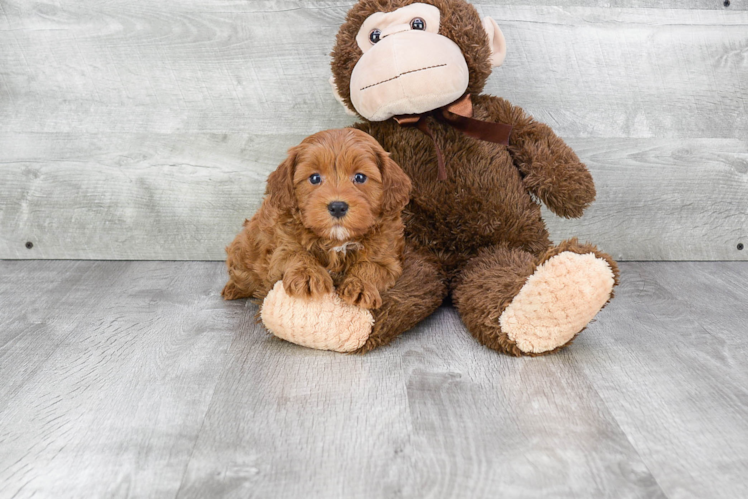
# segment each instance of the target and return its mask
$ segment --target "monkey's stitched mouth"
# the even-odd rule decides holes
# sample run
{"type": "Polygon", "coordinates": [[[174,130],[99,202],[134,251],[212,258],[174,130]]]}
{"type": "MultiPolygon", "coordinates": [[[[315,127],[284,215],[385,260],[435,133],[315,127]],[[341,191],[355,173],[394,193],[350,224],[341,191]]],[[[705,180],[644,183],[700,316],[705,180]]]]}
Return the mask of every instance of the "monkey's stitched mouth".
{"type": "Polygon", "coordinates": [[[413,73],[431,69],[436,68],[448,66],[445,62],[444,64],[434,65],[418,69],[412,70],[407,71],[388,79],[381,81],[377,83],[366,86],[359,90],[362,91],[379,85],[399,78],[402,76],[413,73]]]}

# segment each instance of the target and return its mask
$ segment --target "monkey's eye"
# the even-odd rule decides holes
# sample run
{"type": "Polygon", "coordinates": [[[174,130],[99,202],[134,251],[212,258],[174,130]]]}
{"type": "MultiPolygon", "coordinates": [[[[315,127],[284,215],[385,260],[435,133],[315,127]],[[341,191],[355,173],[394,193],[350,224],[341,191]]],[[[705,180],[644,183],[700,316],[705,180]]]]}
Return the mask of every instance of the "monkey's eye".
{"type": "Polygon", "coordinates": [[[380,41],[381,31],[382,30],[377,29],[373,29],[375,30],[372,30],[369,36],[370,41],[373,45],[380,41]]]}
{"type": "Polygon", "coordinates": [[[420,18],[415,18],[411,21],[410,25],[413,30],[424,30],[426,29],[426,25],[424,20],[420,18]]]}
{"type": "Polygon", "coordinates": [[[356,173],[354,176],[354,183],[361,184],[365,183],[367,179],[367,175],[360,173],[356,173]]]}
{"type": "Polygon", "coordinates": [[[321,183],[321,178],[320,174],[316,173],[313,173],[309,178],[309,182],[314,185],[317,185],[321,183]]]}

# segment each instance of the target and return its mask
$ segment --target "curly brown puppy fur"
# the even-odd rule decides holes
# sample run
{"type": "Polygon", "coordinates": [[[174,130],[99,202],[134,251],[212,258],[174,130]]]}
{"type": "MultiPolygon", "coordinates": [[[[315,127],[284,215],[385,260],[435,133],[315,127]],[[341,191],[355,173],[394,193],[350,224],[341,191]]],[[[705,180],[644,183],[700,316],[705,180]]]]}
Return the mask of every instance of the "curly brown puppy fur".
{"type": "Polygon", "coordinates": [[[287,158],[268,178],[266,196],[259,210],[252,219],[245,221],[243,230],[227,248],[227,265],[230,278],[221,295],[228,300],[248,297],[263,299],[280,279],[289,295],[313,298],[336,290],[342,299],[349,303],[369,309],[379,308],[382,303],[381,294],[393,286],[402,273],[402,256],[404,245],[404,229],[400,213],[409,200],[410,180],[374,139],[359,130],[344,129],[318,132],[290,150],[287,158]]]}

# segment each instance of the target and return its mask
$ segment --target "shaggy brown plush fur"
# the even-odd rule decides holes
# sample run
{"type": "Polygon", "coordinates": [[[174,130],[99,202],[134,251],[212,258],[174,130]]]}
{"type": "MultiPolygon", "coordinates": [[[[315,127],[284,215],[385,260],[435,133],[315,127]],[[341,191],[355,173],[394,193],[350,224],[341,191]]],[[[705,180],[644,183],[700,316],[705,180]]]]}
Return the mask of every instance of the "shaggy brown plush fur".
{"type": "Polygon", "coordinates": [[[432,313],[441,305],[447,293],[443,271],[434,258],[427,252],[418,252],[406,246],[402,276],[397,281],[394,286],[382,296],[383,304],[379,309],[372,311],[375,321],[372,332],[367,341],[357,352],[365,353],[377,347],[387,344],[401,333],[410,329],[432,313]]]}
{"type": "MultiPolygon", "coordinates": [[[[470,260],[459,277],[453,294],[455,303],[466,325],[473,336],[486,346],[515,356],[526,355],[539,355],[520,351],[512,340],[496,326],[503,312],[517,295],[529,276],[533,274],[537,267],[547,261],[552,257],[566,251],[582,254],[591,253],[607,262],[614,274],[617,286],[619,272],[616,263],[607,255],[588,244],[580,244],[575,238],[548,249],[542,256],[538,257],[519,249],[512,249],[504,244],[482,249],[476,257],[470,260]]],[[[565,344],[542,354],[543,355],[559,350],[572,342],[573,338],[565,344]]]]}
{"type": "Polygon", "coordinates": [[[411,183],[400,168],[370,136],[353,128],[321,132],[306,139],[298,146],[291,149],[288,157],[268,179],[266,196],[260,209],[252,219],[245,222],[243,230],[227,248],[227,265],[230,278],[222,293],[227,300],[248,297],[263,299],[281,278],[285,289],[290,296],[315,297],[332,292],[334,286],[341,298],[351,304],[373,310],[382,306],[381,294],[393,286],[402,273],[402,257],[404,242],[401,212],[408,199],[411,183]],[[334,201],[347,202],[349,209],[343,218],[335,218],[328,212],[328,204],[334,201]],[[321,175],[321,182],[315,185],[309,181],[313,174],[321,175]],[[366,175],[366,182],[354,182],[356,173],[366,175]]]}
{"type": "MultiPolygon", "coordinates": [[[[455,303],[471,333],[487,347],[513,355],[523,354],[501,329],[497,319],[541,263],[560,252],[592,253],[609,263],[617,283],[618,269],[611,258],[590,245],[580,245],[574,240],[552,247],[540,210],[539,200],[560,217],[579,217],[596,197],[591,175],[573,151],[545,125],[535,121],[521,109],[500,98],[479,94],[490,73],[488,41],[475,8],[462,0],[418,0],[436,6],[441,10],[440,33],[456,42],[465,56],[470,72],[469,92],[472,96],[475,119],[512,124],[513,129],[508,147],[469,138],[442,122],[429,118],[428,124],[446,159],[447,181],[437,180],[437,158],[433,142],[418,130],[401,127],[393,121],[358,123],[355,127],[372,135],[412,179],[413,195],[403,214],[409,251],[405,257],[405,272],[399,282],[383,296],[383,307],[375,313],[374,331],[361,352],[385,344],[433,312],[449,290],[453,291],[455,303]]],[[[338,34],[332,64],[334,81],[343,100],[354,112],[349,93],[351,72],[362,54],[354,39],[364,19],[378,11],[388,12],[415,2],[411,0],[360,0],[350,11],[338,34]]]]}

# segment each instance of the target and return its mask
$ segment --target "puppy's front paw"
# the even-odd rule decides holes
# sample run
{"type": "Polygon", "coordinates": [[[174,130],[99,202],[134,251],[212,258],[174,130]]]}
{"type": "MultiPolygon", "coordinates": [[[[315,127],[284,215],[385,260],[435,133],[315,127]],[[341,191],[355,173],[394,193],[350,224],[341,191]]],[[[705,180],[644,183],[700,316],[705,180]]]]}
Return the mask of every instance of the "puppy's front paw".
{"type": "Polygon", "coordinates": [[[333,282],[328,273],[321,268],[317,269],[298,267],[286,271],[283,278],[283,286],[288,295],[305,298],[317,298],[323,295],[330,294],[333,289],[333,282]]]}
{"type": "Polygon", "coordinates": [[[338,290],[338,294],[342,299],[350,304],[367,309],[378,309],[382,304],[382,300],[379,292],[375,286],[356,277],[348,276],[340,286],[338,290]]]}

